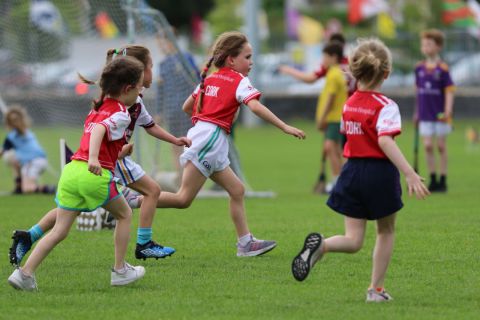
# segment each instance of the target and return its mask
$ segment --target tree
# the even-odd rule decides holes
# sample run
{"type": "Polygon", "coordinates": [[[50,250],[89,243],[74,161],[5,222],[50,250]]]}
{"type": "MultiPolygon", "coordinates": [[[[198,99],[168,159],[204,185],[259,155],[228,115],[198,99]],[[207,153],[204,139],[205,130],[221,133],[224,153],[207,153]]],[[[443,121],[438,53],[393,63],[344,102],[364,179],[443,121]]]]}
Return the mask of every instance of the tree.
{"type": "Polygon", "coordinates": [[[193,16],[196,15],[203,19],[213,8],[215,4],[215,0],[182,0],[168,1],[150,0],[146,0],[147,4],[156,9],[161,11],[166,17],[173,27],[180,29],[190,26],[191,21],[193,16]]]}

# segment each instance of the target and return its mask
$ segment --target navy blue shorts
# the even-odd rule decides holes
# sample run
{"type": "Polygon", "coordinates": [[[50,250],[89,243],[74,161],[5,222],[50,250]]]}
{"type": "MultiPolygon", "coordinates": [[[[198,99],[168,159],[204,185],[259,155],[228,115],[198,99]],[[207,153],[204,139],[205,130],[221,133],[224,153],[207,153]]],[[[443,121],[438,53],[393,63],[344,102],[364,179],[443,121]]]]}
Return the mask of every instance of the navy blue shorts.
{"type": "Polygon", "coordinates": [[[326,204],[335,211],[346,216],[359,219],[377,220],[392,214],[400,210],[404,206],[401,197],[402,193],[400,181],[400,174],[396,167],[387,159],[357,158],[350,158],[343,167],[341,173],[333,190],[326,204]]]}

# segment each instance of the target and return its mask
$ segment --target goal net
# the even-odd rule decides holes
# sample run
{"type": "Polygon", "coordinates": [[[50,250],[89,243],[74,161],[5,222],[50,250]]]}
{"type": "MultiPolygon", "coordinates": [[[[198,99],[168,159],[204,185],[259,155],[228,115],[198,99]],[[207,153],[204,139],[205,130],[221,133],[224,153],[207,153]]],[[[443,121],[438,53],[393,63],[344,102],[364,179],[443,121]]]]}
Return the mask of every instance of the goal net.
{"type": "MultiPolygon", "coordinates": [[[[154,65],[153,71],[154,79],[151,88],[144,91],[144,100],[148,110],[166,129],[185,136],[189,121],[187,116],[180,112],[170,112],[175,108],[180,111],[183,102],[193,90],[198,81],[198,74],[193,62],[193,57],[182,52],[166,19],[157,11],[151,10],[140,1],[123,1],[77,0],[67,1],[46,1],[1,1],[0,8],[0,95],[3,102],[2,114],[12,105],[24,106],[33,121],[32,129],[47,154],[51,170],[42,177],[45,182],[55,183],[60,170],[58,145],[59,138],[65,138],[69,146],[75,150],[78,146],[84,120],[91,107],[91,100],[99,96],[99,89],[85,86],[78,81],[77,72],[91,79],[98,79],[105,60],[107,49],[118,48],[130,43],[141,44],[150,49],[154,65]]],[[[135,149],[133,157],[152,175],[159,171],[175,171],[171,146],[147,135],[142,128],[137,128],[134,137],[135,149]]],[[[0,191],[8,191],[14,187],[10,172],[3,164],[0,169],[4,179],[0,185],[0,191]]],[[[0,138],[3,142],[7,129],[2,125],[0,138]]]]}
{"type": "MultiPolygon", "coordinates": [[[[181,48],[172,28],[162,13],[149,7],[141,0],[115,0],[111,1],[93,0],[41,0],[21,1],[8,0],[0,2],[0,97],[3,102],[2,114],[9,106],[19,105],[25,108],[33,121],[32,129],[48,156],[50,170],[42,176],[42,182],[56,184],[61,168],[57,141],[63,138],[72,150],[77,150],[84,120],[91,107],[91,101],[99,96],[99,89],[79,83],[77,72],[90,79],[98,79],[105,62],[107,50],[133,43],[146,46],[151,52],[154,65],[152,87],[144,91],[143,98],[149,112],[160,125],[177,136],[185,135],[191,124],[190,120],[181,109],[183,103],[199,82],[199,64],[204,64],[201,58],[196,64],[193,56],[181,48]]],[[[148,136],[144,130],[137,127],[133,138],[135,145],[133,157],[147,173],[158,180],[164,188],[168,184],[174,184],[178,152],[169,144],[148,136]]],[[[13,178],[9,169],[0,165],[0,192],[7,192],[13,188],[13,178]]],[[[238,154],[232,144],[231,160],[233,169],[243,179],[238,154]]],[[[6,136],[6,127],[0,128],[0,140],[6,136]]]]}

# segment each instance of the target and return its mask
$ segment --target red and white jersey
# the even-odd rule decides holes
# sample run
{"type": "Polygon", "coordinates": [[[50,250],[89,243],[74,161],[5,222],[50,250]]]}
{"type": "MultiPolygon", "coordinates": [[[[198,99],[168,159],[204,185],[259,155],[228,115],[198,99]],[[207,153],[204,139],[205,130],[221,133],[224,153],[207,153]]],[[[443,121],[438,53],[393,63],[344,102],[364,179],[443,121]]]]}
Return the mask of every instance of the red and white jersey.
{"type": "Polygon", "coordinates": [[[106,134],[102,141],[99,152],[99,161],[101,166],[106,169],[114,170],[118,155],[126,141],[126,130],[131,121],[129,113],[126,107],[120,102],[114,99],[106,98],[98,111],[92,109],[85,120],[84,128],[84,132],[81,139],[79,148],[71,158],[88,162],[89,156],[89,148],[91,132],[96,125],[103,125],[106,129],[106,134]]]}
{"type": "Polygon", "coordinates": [[[203,97],[201,112],[197,113],[196,107],[200,89],[198,85],[192,95],[195,100],[195,105],[192,116],[192,120],[193,124],[200,120],[216,124],[223,129],[229,134],[236,114],[241,104],[247,104],[250,100],[259,98],[261,94],[257,89],[253,87],[248,78],[230,68],[224,67],[209,76],[205,79],[204,88],[205,91],[203,97]]]}
{"type": "Polygon", "coordinates": [[[401,133],[401,118],[398,105],[392,100],[380,93],[368,91],[356,91],[347,101],[343,109],[341,127],[341,132],[345,134],[347,139],[344,149],[344,157],[349,158],[388,158],[378,145],[378,137],[386,135],[395,136],[401,133]]]}

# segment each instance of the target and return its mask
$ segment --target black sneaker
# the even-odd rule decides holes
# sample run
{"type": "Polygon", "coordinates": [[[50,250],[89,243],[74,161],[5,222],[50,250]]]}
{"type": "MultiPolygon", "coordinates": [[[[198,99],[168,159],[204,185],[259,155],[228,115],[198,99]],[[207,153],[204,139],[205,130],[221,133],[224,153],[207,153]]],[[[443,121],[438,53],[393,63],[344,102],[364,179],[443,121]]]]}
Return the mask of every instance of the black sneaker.
{"type": "Polygon", "coordinates": [[[15,230],[12,237],[13,241],[12,245],[9,249],[9,257],[10,263],[18,267],[26,253],[31,249],[32,243],[29,231],[19,230],[15,230]]]}
{"type": "Polygon", "coordinates": [[[164,258],[171,255],[175,253],[175,249],[170,247],[165,247],[153,241],[150,241],[144,245],[136,244],[135,256],[137,259],[141,259],[145,260],[148,258],[156,258],[154,259],[164,258]]]}
{"type": "Polygon", "coordinates": [[[323,236],[318,233],[310,233],[306,238],[302,249],[292,262],[292,273],[295,279],[299,281],[302,281],[307,278],[309,272],[314,265],[318,261],[322,258],[323,254],[323,236]]]}

